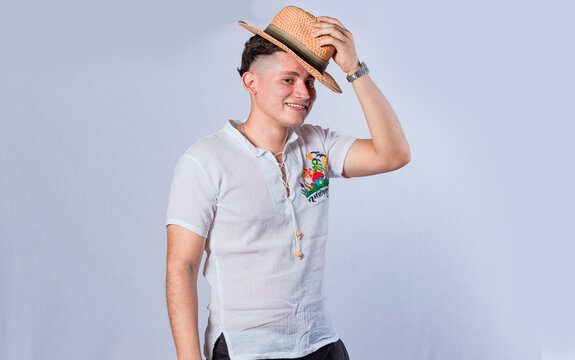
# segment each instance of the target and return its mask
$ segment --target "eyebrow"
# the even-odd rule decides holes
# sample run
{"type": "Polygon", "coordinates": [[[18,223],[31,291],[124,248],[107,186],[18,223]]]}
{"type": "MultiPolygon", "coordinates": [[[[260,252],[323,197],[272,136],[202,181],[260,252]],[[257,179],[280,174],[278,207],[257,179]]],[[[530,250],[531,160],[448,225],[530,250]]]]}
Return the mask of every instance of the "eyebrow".
{"type": "MultiPolygon", "coordinates": [[[[281,73],[280,76],[293,76],[300,77],[301,75],[301,74],[295,71],[286,71],[281,73]]],[[[310,74],[309,73],[307,79],[311,78],[315,78],[310,74]]]]}
{"type": "Polygon", "coordinates": [[[279,75],[284,76],[298,76],[299,78],[300,74],[298,72],[294,71],[285,71],[287,72],[283,72],[279,75]]]}

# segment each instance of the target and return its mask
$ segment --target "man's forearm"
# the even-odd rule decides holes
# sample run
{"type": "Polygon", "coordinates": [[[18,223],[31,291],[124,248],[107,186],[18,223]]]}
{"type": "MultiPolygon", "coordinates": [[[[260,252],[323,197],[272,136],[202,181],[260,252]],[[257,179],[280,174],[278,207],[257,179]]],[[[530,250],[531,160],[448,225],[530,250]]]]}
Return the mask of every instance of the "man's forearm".
{"type": "Polygon", "coordinates": [[[166,291],[168,311],[170,322],[179,360],[202,360],[201,356],[198,327],[198,318],[197,271],[183,265],[172,265],[168,264],[166,278],[166,291]]]}

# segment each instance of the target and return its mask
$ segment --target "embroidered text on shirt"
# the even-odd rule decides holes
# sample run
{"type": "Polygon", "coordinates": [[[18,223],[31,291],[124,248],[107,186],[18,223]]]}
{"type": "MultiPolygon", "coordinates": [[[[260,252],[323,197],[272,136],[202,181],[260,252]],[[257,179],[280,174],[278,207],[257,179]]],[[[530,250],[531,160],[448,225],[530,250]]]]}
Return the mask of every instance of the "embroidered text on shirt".
{"type": "Polygon", "coordinates": [[[328,187],[329,183],[328,174],[328,166],[327,157],[323,154],[317,151],[313,151],[306,155],[307,160],[311,161],[311,166],[308,168],[304,168],[302,175],[302,182],[299,183],[302,188],[302,192],[310,202],[315,202],[320,197],[324,196],[328,197],[328,187]]]}

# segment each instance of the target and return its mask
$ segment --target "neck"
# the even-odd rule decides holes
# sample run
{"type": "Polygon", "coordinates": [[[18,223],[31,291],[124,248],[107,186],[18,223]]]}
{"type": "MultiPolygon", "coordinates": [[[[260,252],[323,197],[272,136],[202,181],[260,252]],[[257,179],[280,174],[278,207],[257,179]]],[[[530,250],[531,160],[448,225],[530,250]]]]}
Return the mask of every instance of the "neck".
{"type": "Polygon", "coordinates": [[[254,146],[268,150],[272,153],[275,154],[279,153],[283,151],[289,135],[290,127],[285,127],[266,121],[258,121],[258,118],[254,116],[251,112],[250,115],[240,130],[243,134],[254,146]]]}

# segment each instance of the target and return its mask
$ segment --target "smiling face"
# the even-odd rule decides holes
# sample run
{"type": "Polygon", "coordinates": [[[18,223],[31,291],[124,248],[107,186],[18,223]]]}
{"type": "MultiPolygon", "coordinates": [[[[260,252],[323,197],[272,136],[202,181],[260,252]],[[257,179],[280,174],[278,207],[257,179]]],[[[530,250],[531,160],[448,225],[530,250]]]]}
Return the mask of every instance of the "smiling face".
{"type": "Polygon", "coordinates": [[[302,125],[305,119],[310,112],[316,97],[316,91],[314,87],[315,80],[291,55],[282,51],[258,59],[249,70],[255,74],[252,89],[248,88],[252,96],[252,111],[272,122],[283,127],[297,126],[302,125]]]}

